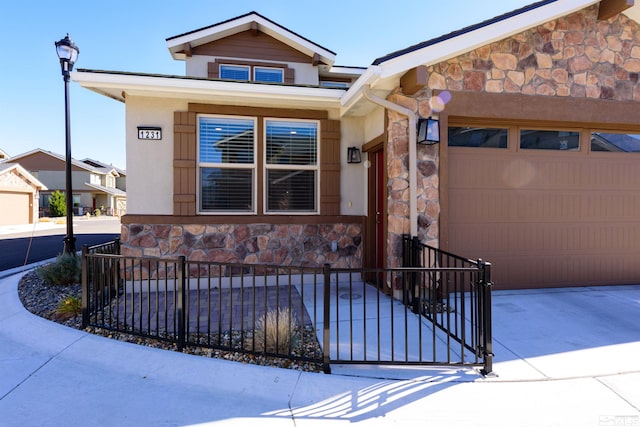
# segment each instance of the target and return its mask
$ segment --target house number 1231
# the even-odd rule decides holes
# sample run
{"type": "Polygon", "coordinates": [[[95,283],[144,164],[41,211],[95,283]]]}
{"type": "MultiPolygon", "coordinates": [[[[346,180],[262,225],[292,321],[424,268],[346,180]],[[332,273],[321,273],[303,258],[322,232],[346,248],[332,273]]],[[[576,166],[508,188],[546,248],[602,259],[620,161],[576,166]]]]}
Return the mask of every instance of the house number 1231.
{"type": "Polygon", "coordinates": [[[161,129],[147,129],[139,128],[138,131],[138,139],[145,140],[161,140],[162,138],[162,133],[161,129]]]}

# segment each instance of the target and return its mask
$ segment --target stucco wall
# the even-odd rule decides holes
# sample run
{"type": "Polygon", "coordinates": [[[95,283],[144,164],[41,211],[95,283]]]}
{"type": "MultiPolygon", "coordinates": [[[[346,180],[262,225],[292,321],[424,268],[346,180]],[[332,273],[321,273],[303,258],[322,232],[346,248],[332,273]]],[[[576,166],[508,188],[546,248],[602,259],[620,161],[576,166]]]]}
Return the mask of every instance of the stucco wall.
{"type": "Polygon", "coordinates": [[[129,96],[127,100],[126,122],[127,194],[127,213],[134,214],[169,215],[173,214],[173,119],[174,111],[187,109],[187,101],[158,98],[144,98],[129,96]],[[162,140],[137,140],[137,126],[160,126],[162,130],[162,140]]]}

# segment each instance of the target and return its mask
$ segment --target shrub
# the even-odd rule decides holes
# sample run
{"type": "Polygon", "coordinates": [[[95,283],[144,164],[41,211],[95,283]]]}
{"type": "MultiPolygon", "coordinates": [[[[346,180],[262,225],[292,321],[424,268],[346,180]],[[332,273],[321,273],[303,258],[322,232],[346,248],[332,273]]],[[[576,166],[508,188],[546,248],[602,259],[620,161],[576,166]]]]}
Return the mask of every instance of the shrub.
{"type": "Polygon", "coordinates": [[[82,312],[82,305],[81,300],[77,297],[72,296],[68,296],[59,302],[57,307],[55,310],[55,314],[58,318],[63,319],[69,319],[76,316],[80,315],[82,312]]]}
{"type": "Polygon", "coordinates": [[[99,217],[102,213],[100,209],[95,209],[94,211],[94,215],[97,217],[99,217]]]}
{"type": "Polygon", "coordinates": [[[59,191],[54,191],[49,199],[49,203],[50,215],[54,217],[59,217],[66,216],[66,199],[65,194],[59,191]]]}
{"type": "Polygon", "coordinates": [[[280,310],[276,309],[269,310],[265,317],[260,318],[256,324],[256,328],[254,334],[255,350],[278,354],[289,354],[290,347],[294,348],[298,340],[298,326],[294,316],[289,308],[280,310]]]}
{"type": "Polygon", "coordinates": [[[36,273],[40,279],[50,284],[57,285],[65,285],[69,284],[80,283],[81,269],[81,259],[73,254],[65,253],[58,256],[55,262],[47,264],[36,269],[36,273]]]}

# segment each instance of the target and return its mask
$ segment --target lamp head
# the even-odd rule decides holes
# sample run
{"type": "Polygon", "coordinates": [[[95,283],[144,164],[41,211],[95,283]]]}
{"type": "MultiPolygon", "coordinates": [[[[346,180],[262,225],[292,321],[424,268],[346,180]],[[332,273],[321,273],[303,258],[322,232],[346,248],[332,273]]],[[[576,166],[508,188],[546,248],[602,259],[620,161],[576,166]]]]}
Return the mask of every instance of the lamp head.
{"type": "Polygon", "coordinates": [[[67,76],[72,69],[77,59],[79,53],[79,49],[69,37],[68,33],[64,38],[59,41],[55,43],[57,54],[59,58],[63,75],[67,76]]]}

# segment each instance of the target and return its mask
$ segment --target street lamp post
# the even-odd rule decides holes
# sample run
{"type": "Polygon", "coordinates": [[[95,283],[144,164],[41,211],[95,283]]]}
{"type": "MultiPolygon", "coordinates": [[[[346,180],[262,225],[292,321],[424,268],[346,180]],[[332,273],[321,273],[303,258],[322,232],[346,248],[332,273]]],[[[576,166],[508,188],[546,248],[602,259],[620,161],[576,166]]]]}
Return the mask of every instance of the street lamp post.
{"type": "Polygon", "coordinates": [[[66,155],[66,211],[67,233],[64,239],[64,252],[67,253],[75,254],[75,238],[73,234],[73,210],[72,178],[71,169],[72,164],[71,149],[70,126],[69,85],[70,74],[80,51],[67,34],[65,38],[55,43],[57,54],[59,58],[65,87],[65,121],[66,143],[65,153],[66,155]]]}

